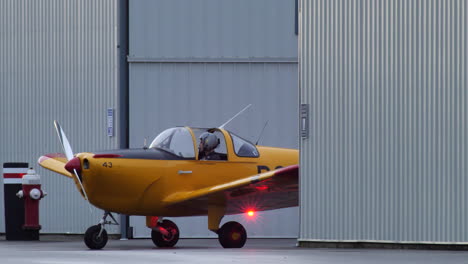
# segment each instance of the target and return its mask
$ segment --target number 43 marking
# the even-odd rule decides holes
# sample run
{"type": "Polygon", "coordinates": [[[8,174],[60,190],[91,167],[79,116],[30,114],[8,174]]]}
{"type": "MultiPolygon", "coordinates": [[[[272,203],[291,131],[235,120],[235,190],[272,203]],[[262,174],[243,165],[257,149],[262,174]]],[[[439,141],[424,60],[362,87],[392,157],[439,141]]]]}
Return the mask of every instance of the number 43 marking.
{"type": "Polygon", "coordinates": [[[102,166],[108,168],[112,168],[112,162],[106,162],[102,164],[102,166]]]}

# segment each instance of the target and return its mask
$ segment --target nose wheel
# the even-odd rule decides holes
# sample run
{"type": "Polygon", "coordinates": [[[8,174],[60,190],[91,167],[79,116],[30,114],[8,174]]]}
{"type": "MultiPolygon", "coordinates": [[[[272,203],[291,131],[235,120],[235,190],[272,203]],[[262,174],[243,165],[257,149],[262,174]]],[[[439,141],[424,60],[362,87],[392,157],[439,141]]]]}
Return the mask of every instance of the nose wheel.
{"type": "Polygon", "coordinates": [[[224,224],[218,231],[218,238],[220,243],[223,247],[224,248],[242,248],[246,242],[247,236],[245,228],[239,223],[234,221],[232,221],[224,224]]]}
{"type": "Polygon", "coordinates": [[[151,237],[154,244],[158,247],[173,247],[175,246],[179,239],[179,230],[176,224],[173,222],[169,220],[164,220],[160,223],[158,223],[158,225],[154,228],[153,229],[151,233],[151,237]]]}
{"type": "Polygon", "coordinates": [[[93,249],[101,249],[107,244],[108,238],[107,231],[100,225],[95,225],[88,228],[85,234],[84,241],[88,248],[93,249]]]}
{"type": "Polygon", "coordinates": [[[95,250],[101,249],[107,244],[108,238],[107,232],[105,229],[105,225],[109,224],[114,225],[118,225],[118,223],[110,212],[105,212],[105,213],[98,225],[96,225],[89,227],[85,233],[84,240],[85,243],[88,248],[95,250]],[[108,221],[106,220],[109,215],[113,221],[108,221]]]}

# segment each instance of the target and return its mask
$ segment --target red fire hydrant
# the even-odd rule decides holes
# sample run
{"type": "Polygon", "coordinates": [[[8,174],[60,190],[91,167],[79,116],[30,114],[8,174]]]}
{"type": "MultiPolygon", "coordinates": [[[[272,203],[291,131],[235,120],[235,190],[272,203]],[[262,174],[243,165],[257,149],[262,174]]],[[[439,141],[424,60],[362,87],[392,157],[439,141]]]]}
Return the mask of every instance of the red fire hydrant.
{"type": "Polygon", "coordinates": [[[31,167],[27,172],[27,174],[22,177],[22,189],[16,195],[20,198],[24,198],[25,220],[23,227],[26,230],[39,230],[42,228],[39,224],[39,200],[48,194],[41,189],[40,175],[36,174],[36,173],[31,167]]]}

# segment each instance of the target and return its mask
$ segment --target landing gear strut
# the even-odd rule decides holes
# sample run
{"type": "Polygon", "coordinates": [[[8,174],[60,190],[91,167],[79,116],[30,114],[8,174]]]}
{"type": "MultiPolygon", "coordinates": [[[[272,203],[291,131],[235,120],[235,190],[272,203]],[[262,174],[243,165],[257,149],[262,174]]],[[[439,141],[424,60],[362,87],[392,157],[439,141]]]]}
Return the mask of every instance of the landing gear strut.
{"type": "Polygon", "coordinates": [[[244,246],[247,239],[247,234],[245,229],[240,223],[233,221],[228,222],[224,224],[220,229],[219,226],[220,223],[225,214],[225,205],[214,202],[208,206],[208,229],[218,234],[218,239],[221,245],[225,248],[241,248],[244,246]]]}
{"type": "Polygon", "coordinates": [[[174,247],[177,242],[178,242],[179,238],[179,230],[176,224],[173,222],[169,220],[163,220],[162,222],[158,223],[158,225],[154,228],[153,229],[151,233],[151,237],[154,244],[158,247],[174,247]]]}
{"type": "Polygon", "coordinates": [[[98,225],[95,225],[88,228],[86,232],[84,237],[84,241],[88,248],[96,250],[97,249],[101,249],[107,244],[108,238],[107,232],[105,229],[105,225],[109,224],[112,225],[118,225],[118,223],[114,217],[111,212],[105,212],[103,217],[100,221],[98,225]],[[108,221],[106,220],[108,216],[110,216],[112,220],[113,221],[108,221]]]}

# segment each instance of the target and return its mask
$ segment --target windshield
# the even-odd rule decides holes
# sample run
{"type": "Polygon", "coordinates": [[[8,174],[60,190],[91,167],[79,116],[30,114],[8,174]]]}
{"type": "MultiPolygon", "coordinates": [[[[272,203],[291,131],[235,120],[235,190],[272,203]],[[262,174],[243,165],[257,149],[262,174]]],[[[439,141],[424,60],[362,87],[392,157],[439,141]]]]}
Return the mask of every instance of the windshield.
{"type": "Polygon", "coordinates": [[[162,150],[184,158],[195,158],[194,147],[192,138],[191,134],[187,128],[183,127],[177,127],[168,129],[159,134],[153,141],[150,146],[150,148],[154,148],[162,150]]]}
{"type": "Polygon", "coordinates": [[[239,157],[257,157],[260,155],[259,154],[255,145],[247,141],[232,133],[230,133],[231,137],[232,138],[235,152],[239,157]]]}

